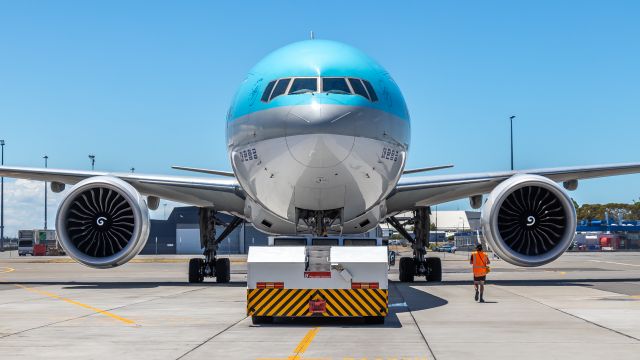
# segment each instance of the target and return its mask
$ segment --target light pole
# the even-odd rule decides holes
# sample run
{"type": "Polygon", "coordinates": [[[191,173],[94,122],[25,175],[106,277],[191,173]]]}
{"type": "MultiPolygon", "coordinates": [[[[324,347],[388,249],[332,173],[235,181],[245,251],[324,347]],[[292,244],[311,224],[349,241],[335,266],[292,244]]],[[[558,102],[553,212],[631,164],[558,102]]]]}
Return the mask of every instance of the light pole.
{"type": "Polygon", "coordinates": [[[510,145],[511,151],[511,170],[514,170],[513,151],[513,119],[517,116],[513,115],[511,116],[510,117],[510,141],[511,147],[510,145]]]}
{"type": "MultiPolygon", "coordinates": [[[[45,184],[44,209],[44,230],[47,230],[47,192],[48,194],[47,187],[47,183],[46,180],[44,184],[45,184]]],[[[48,166],[48,156],[45,154],[43,157],[43,158],[45,162],[45,168],[49,167],[48,166]]]]}
{"type": "Polygon", "coordinates": [[[88,155],[88,156],[91,162],[91,167],[92,171],[94,170],[95,160],[95,155],[92,154],[88,155]]]}
{"type": "MultiPolygon", "coordinates": [[[[4,250],[4,177],[1,177],[0,180],[0,249],[4,250]]],[[[1,160],[0,165],[4,165],[4,151],[5,141],[0,139],[1,155],[1,160]]]]}

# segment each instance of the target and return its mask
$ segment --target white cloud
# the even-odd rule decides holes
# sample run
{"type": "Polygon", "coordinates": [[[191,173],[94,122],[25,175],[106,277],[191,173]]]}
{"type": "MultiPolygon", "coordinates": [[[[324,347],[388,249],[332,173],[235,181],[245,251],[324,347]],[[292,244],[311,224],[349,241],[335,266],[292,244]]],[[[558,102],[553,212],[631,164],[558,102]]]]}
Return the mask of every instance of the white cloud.
{"type": "Polygon", "coordinates": [[[150,218],[155,219],[165,219],[169,217],[172,211],[175,207],[188,206],[189,205],[176,202],[170,201],[161,200],[160,205],[156,211],[150,211],[150,218]],[[164,208],[166,203],[166,209],[164,208]]]}
{"type": "MultiPolygon", "coordinates": [[[[44,226],[44,182],[18,179],[18,180],[9,179],[5,178],[4,189],[4,215],[5,237],[17,237],[18,230],[33,229],[42,229],[44,226]]],[[[57,194],[48,189],[47,209],[48,229],[55,229],[55,220],[59,204],[64,198],[72,186],[68,185],[64,191],[57,194]]],[[[166,217],[169,216],[174,207],[186,206],[179,203],[162,200],[158,209],[154,211],[150,211],[150,217],[154,219],[161,219],[165,218],[165,208],[164,204],[166,203],[166,217]]]]}
{"type": "MultiPolygon", "coordinates": [[[[44,227],[44,195],[45,187],[44,182],[25,180],[13,180],[5,178],[4,189],[4,215],[5,237],[17,237],[18,230],[29,229],[40,229],[44,227]]],[[[56,194],[49,189],[48,191],[47,210],[48,229],[55,229],[55,218],[58,205],[63,197],[68,191],[68,187],[64,192],[56,194]]]]}

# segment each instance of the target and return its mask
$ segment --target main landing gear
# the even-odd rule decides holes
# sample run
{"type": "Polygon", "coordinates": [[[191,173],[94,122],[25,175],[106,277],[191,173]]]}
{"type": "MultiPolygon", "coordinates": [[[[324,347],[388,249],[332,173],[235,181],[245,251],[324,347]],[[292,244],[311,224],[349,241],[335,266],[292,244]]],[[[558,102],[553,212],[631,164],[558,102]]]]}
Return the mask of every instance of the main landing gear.
{"type": "Polygon", "coordinates": [[[189,262],[189,273],[188,277],[190,283],[198,283],[203,282],[205,277],[215,277],[218,283],[228,283],[230,280],[230,262],[228,258],[217,258],[216,253],[219,243],[241,224],[243,220],[239,217],[235,217],[226,225],[225,229],[220,236],[216,239],[215,225],[217,220],[215,215],[216,213],[213,208],[200,208],[199,214],[201,247],[204,248],[204,259],[200,258],[192,258],[189,262]]]}
{"type": "Polygon", "coordinates": [[[403,223],[393,216],[388,218],[387,222],[392,226],[406,239],[412,243],[413,257],[401,257],[399,264],[399,280],[402,282],[413,282],[415,276],[425,276],[426,280],[432,282],[438,282],[442,281],[442,268],[440,258],[434,257],[426,257],[426,249],[429,243],[430,219],[430,207],[421,207],[413,212],[413,217],[403,223]],[[405,225],[414,224],[415,240],[405,229],[405,225]]]}

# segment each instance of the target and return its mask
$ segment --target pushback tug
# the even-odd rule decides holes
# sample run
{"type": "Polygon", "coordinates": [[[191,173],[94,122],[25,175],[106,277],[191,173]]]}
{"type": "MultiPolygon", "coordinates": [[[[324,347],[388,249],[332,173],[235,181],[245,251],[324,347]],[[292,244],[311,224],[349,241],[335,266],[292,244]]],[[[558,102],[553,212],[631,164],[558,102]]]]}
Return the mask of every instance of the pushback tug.
{"type": "Polygon", "coordinates": [[[287,238],[269,238],[270,244],[275,246],[250,247],[247,262],[247,315],[252,317],[253,324],[272,322],[274,318],[325,317],[333,317],[364,318],[367,323],[383,323],[388,311],[388,251],[386,246],[381,246],[381,239],[346,239],[341,237],[323,238],[287,237],[287,238]]]}

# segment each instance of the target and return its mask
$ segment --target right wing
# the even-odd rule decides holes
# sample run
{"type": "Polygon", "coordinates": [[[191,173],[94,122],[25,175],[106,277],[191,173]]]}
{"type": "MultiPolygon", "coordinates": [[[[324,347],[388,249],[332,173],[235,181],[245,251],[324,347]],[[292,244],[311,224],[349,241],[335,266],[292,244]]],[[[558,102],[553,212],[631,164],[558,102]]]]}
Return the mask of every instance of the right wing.
{"type": "Polygon", "coordinates": [[[517,174],[532,174],[546,177],[556,182],[629,174],[640,173],[640,163],[629,163],[627,164],[616,164],[550,168],[480,173],[449,175],[427,176],[409,177],[403,176],[387,199],[387,207],[389,213],[411,210],[419,206],[427,206],[465,198],[471,196],[489,193],[501,182],[517,174]]]}
{"type": "Polygon", "coordinates": [[[212,206],[219,211],[231,212],[237,214],[243,214],[245,196],[236,179],[222,179],[198,177],[159,175],[150,175],[131,173],[114,173],[94,171],[84,171],[56,169],[0,166],[0,176],[12,178],[55,182],[72,185],[87,178],[98,176],[113,176],[129,183],[144,196],[155,196],[164,199],[203,207],[212,206]]]}

